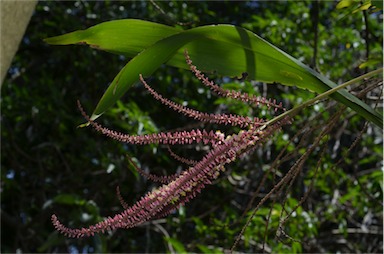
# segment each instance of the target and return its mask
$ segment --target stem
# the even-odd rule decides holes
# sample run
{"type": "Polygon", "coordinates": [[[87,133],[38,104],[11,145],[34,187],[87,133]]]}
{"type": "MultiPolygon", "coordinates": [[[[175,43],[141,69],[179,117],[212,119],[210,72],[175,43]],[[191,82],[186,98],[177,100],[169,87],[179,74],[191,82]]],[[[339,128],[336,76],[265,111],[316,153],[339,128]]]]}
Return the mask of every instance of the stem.
{"type": "Polygon", "coordinates": [[[287,116],[292,116],[296,114],[301,110],[306,107],[316,102],[317,101],[322,99],[339,90],[355,83],[369,77],[379,74],[383,72],[383,68],[382,68],[375,70],[348,81],[323,93],[310,100],[307,101],[295,107],[290,110],[283,113],[278,116],[267,122],[260,128],[261,130],[267,127],[267,126],[277,122],[281,120],[287,116]]]}
{"type": "MultiPolygon", "coordinates": [[[[365,10],[363,10],[363,15],[365,26],[365,30],[364,37],[366,49],[366,60],[370,59],[369,58],[370,51],[369,40],[369,33],[368,20],[367,11],[365,10]]],[[[362,2],[361,0],[361,4],[363,4],[362,2]]]]}
{"type": "Polygon", "coordinates": [[[318,26],[319,20],[319,1],[317,0],[312,3],[311,13],[312,25],[312,26],[314,33],[314,44],[313,48],[314,52],[313,53],[312,64],[312,68],[315,68],[313,69],[318,70],[317,65],[318,44],[318,32],[319,24],[318,26]]]}

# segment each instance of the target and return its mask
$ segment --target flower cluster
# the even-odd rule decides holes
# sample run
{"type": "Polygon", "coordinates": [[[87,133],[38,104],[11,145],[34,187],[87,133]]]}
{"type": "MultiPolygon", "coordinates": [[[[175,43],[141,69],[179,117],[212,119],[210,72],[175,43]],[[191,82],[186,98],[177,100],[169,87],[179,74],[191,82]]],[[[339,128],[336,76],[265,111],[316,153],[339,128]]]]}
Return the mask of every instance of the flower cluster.
{"type": "MultiPolygon", "coordinates": [[[[79,237],[92,236],[96,233],[101,233],[119,228],[131,228],[155,218],[163,217],[195,197],[206,185],[210,185],[225,170],[225,166],[252,150],[271,136],[284,124],[288,123],[287,117],[279,122],[269,125],[262,119],[245,117],[236,115],[220,114],[210,114],[191,109],[164,98],[147,84],[140,74],[140,79],[145,87],[154,98],[170,108],[186,116],[205,122],[237,126],[245,128],[237,134],[226,137],[223,133],[203,130],[196,130],[177,132],[167,132],[138,136],[121,133],[104,127],[90,119],[79,103],[79,107],[83,115],[94,129],[109,137],[122,142],[140,145],[158,143],[170,145],[198,143],[211,144],[211,149],[200,161],[194,161],[179,157],[170,150],[171,156],[189,165],[188,169],[177,175],[161,177],[146,173],[132,163],[139,172],[150,179],[164,184],[162,186],[149,192],[132,206],[128,206],[122,198],[118,188],[117,192],[118,198],[123,206],[124,211],[87,228],[73,229],[64,226],[58,219],[56,215],[52,215],[52,223],[58,231],[69,237],[79,237]]],[[[186,51],[186,61],[197,78],[219,95],[250,103],[257,105],[262,104],[270,108],[285,110],[282,106],[275,101],[259,98],[235,91],[224,90],[209,80],[193,65],[186,51]]]]}
{"type": "Polygon", "coordinates": [[[192,64],[192,61],[189,56],[187,51],[185,51],[185,55],[186,61],[190,69],[199,80],[201,80],[204,85],[208,87],[217,94],[221,96],[230,98],[238,100],[256,106],[263,105],[267,105],[268,109],[272,108],[276,111],[280,109],[284,111],[287,110],[283,107],[281,101],[278,105],[275,99],[267,99],[264,97],[257,97],[253,95],[250,95],[246,93],[242,93],[234,90],[227,90],[223,89],[217,85],[212,81],[205,77],[203,73],[197,69],[197,67],[192,64]]]}

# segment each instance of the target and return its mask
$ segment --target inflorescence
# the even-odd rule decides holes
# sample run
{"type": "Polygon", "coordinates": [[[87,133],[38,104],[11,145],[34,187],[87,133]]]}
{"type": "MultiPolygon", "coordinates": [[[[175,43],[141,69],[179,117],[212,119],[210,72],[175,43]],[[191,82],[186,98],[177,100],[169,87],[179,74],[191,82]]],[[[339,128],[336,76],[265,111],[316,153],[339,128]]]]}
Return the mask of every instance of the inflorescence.
{"type": "MultiPolygon", "coordinates": [[[[139,172],[151,180],[163,183],[162,186],[149,192],[130,207],[122,198],[118,188],[117,195],[123,207],[124,211],[89,227],[76,229],[68,228],[61,223],[56,215],[52,215],[52,223],[58,231],[69,237],[85,237],[119,228],[129,228],[137,226],[152,219],[166,216],[195,197],[206,185],[210,185],[225,170],[225,166],[252,150],[270,137],[284,125],[288,123],[287,117],[279,122],[269,125],[265,125],[266,121],[262,119],[229,114],[208,114],[181,105],[165,98],[148,85],[141,74],[139,77],[144,86],[154,98],[173,110],[191,118],[204,122],[237,126],[243,129],[237,134],[226,137],[223,133],[196,129],[188,131],[174,132],[166,132],[138,136],[121,133],[104,127],[90,119],[79,103],[79,109],[85,118],[95,130],[111,138],[121,142],[140,145],[151,144],[182,145],[196,143],[210,144],[211,149],[199,162],[182,158],[169,150],[173,157],[189,165],[188,169],[177,175],[167,176],[156,176],[145,172],[135,165],[131,159],[130,161],[139,172]]],[[[273,100],[258,97],[232,90],[223,89],[207,78],[192,63],[187,51],[185,52],[186,61],[194,75],[206,86],[220,96],[227,97],[257,106],[264,105],[275,110],[285,111],[281,103],[277,103],[273,100]]]]}

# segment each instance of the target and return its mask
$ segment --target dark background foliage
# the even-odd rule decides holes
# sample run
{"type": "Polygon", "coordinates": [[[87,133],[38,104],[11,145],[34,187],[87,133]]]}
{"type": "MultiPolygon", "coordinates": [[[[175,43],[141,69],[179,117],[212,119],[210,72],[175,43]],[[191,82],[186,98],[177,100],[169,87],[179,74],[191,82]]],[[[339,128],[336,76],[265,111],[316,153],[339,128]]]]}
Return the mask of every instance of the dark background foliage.
{"type": "MultiPolygon", "coordinates": [[[[337,82],[347,81],[374,67],[358,68],[367,58],[378,58],[382,66],[382,12],[368,15],[368,27],[361,11],[335,10],[336,2],[295,1],[269,2],[258,1],[220,2],[199,1],[189,2],[156,2],[157,6],[148,1],[68,1],[64,2],[39,2],[2,87],[1,214],[1,252],[152,252],[187,251],[208,252],[229,249],[246,221],[240,217],[260,182],[260,177],[270,166],[279,152],[304,125],[312,121],[311,136],[300,135],[304,143],[293,142],[287,149],[292,154],[291,159],[285,161],[263,186],[258,198],[262,198],[306,150],[319,132],[313,126],[323,126],[340,107],[325,102],[305,110],[295,118],[294,122],[256,152],[233,164],[216,184],[207,188],[197,198],[168,217],[133,229],[121,230],[85,239],[68,239],[54,231],[50,221],[51,214],[55,213],[70,227],[79,227],[96,222],[121,210],[115,190],[118,185],[126,201],[131,204],[155,185],[139,176],[129,165],[125,155],[134,157],[142,168],[158,174],[170,174],[182,170],[178,162],[170,158],[166,148],[154,145],[142,146],[124,145],[108,139],[88,128],[76,128],[84,122],[75,105],[79,99],[87,111],[91,112],[112,79],[129,59],[81,46],[48,46],[41,39],[92,26],[104,21],[125,18],[136,18],[172,25],[184,22],[186,28],[209,24],[228,23],[245,27],[337,82]],[[316,41],[314,30],[319,29],[316,41]]],[[[364,121],[347,109],[338,126],[324,141],[327,149],[322,154],[320,146],[308,160],[293,187],[274,202],[265,202],[247,228],[237,250],[245,252],[271,251],[276,252],[382,252],[382,132],[370,124],[362,135],[362,141],[352,151],[347,150],[364,127],[364,121]],[[310,188],[311,193],[304,204],[295,211],[286,223],[284,232],[289,236],[282,240],[275,237],[281,210],[293,208],[310,188]],[[320,173],[314,174],[320,157],[321,161],[320,173]],[[335,164],[341,158],[345,159],[341,164],[335,164]],[[308,187],[314,177],[313,188],[308,187]]],[[[133,134],[142,134],[200,125],[162,106],[150,97],[141,85],[130,89],[120,102],[98,120],[108,127],[133,134]]],[[[214,96],[195,79],[191,73],[162,65],[149,81],[159,91],[168,98],[206,112],[232,112],[244,115],[270,115],[235,102],[214,96]]],[[[274,84],[268,85],[250,81],[242,82],[225,77],[211,77],[226,87],[275,98],[290,108],[314,96],[309,92],[274,84]]],[[[205,147],[175,147],[178,154],[198,159],[205,147]]],[[[206,128],[236,131],[225,127],[211,125],[206,128]]],[[[366,103],[375,104],[375,94],[371,94],[366,103]]]]}

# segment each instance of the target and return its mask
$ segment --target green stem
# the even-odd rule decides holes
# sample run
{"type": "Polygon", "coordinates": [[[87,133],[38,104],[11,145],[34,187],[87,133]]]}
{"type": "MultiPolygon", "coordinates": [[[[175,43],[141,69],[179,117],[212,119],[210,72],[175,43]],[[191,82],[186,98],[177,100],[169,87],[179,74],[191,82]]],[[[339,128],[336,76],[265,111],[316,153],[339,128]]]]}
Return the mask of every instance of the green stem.
{"type": "Polygon", "coordinates": [[[314,103],[319,100],[320,100],[341,89],[353,84],[366,78],[368,78],[375,75],[383,73],[383,68],[382,68],[375,70],[348,81],[323,93],[310,100],[307,101],[295,107],[290,110],[283,113],[269,121],[264,124],[261,128],[262,129],[266,128],[267,126],[277,122],[281,120],[287,116],[292,116],[296,114],[301,110],[306,107],[314,103]]]}

